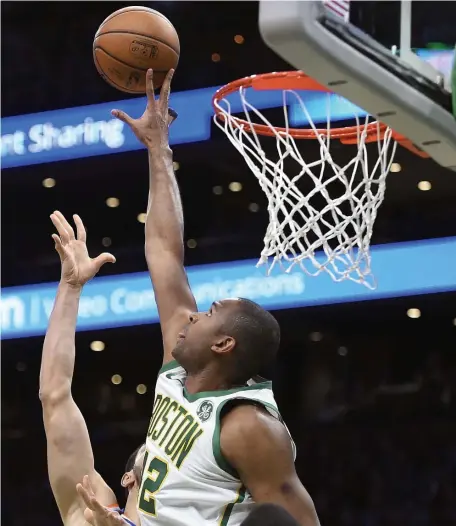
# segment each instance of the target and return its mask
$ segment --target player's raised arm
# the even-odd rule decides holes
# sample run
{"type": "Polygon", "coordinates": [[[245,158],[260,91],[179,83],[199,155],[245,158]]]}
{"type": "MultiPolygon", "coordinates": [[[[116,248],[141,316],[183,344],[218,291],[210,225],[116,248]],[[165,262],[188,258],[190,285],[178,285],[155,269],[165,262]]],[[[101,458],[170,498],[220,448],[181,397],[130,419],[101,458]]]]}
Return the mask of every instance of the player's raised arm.
{"type": "Polygon", "coordinates": [[[269,415],[264,410],[252,405],[241,405],[231,410],[222,421],[221,440],[221,450],[225,458],[237,471],[242,482],[251,494],[256,503],[272,503],[280,506],[296,519],[300,526],[319,526],[319,522],[313,501],[299,479],[295,471],[292,447],[290,438],[283,424],[269,415]]]}
{"type": "Polygon", "coordinates": [[[83,285],[96,274],[104,263],[116,261],[111,254],[103,254],[94,259],[89,258],[86,245],[86,234],[82,221],[78,216],[74,216],[77,229],[77,235],[61,213],[56,212],[51,215],[51,219],[59,234],[52,236],[62,264],[62,273],[43,348],[40,376],[40,389],[39,394],[42,405],[47,444],[48,469],[50,482],[63,522],[67,526],[84,524],[83,517],[83,508],[75,486],[88,473],[98,498],[107,507],[115,502],[115,495],[95,470],[92,449],[88,432],[83,416],[72,398],[71,389],[75,358],[75,334],[79,300],[83,285]]]}
{"type": "Polygon", "coordinates": [[[114,110],[112,114],[128,124],[140,141],[147,146],[149,158],[150,185],[147,215],[145,230],[145,253],[155,293],[159,313],[164,345],[164,363],[171,360],[171,353],[175,346],[178,334],[188,321],[190,313],[196,311],[196,304],[189,286],[184,266],[184,250],[183,239],[184,225],[181,199],[173,168],[173,158],[168,139],[168,129],[170,122],[168,103],[173,69],[168,73],[161,90],[160,97],[156,100],[154,94],[152,69],[147,74],[147,107],[141,118],[135,120],[119,110],[114,110]]]}

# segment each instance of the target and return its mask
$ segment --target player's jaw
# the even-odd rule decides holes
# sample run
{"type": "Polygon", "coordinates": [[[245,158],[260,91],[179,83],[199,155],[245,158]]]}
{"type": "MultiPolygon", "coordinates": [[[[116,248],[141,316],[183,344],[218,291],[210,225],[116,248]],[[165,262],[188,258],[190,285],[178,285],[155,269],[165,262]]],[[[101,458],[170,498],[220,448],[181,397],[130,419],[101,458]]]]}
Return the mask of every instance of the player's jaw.
{"type": "Polygon", "coordinates": [[[203,369],[212,358],[212,348],[222,325],[222,318],[219,312],[216,311],[216,304],[215,302],[207,312],[199,312],[190,314],[188,322],[179,333],[177,339],[175,347],[172,353],[173,357],[188,371],[192,372],[203,369]]]}

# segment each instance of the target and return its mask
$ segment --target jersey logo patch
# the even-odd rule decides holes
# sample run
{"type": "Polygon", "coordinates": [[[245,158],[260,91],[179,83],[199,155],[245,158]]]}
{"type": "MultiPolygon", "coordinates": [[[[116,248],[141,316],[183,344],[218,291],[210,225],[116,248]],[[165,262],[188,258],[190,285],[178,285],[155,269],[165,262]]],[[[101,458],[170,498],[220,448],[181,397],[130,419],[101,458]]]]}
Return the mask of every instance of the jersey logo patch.
{"type": "Polygon", "coordinates": [[[197,415],[202,422],[206,421],[211,417],[214,407],[213,403],[208,400],[204,400],[199,406],[197,410],[197,415]]]}

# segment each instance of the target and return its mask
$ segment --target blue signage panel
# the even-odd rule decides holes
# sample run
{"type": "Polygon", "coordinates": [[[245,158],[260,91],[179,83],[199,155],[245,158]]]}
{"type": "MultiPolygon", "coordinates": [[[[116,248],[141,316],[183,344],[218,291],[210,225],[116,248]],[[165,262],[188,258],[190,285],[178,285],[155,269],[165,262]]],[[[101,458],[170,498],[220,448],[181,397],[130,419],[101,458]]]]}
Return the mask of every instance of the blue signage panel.
{"type": "MultiPolygon", "coordinates": [[[[143,148],[129,128],[110,114],[111,109],[116,108],[123,110],[135,117],[139,117],[145,108],[145,97],[120,101],[5,118],[1,119],[1,150],[2,168],[7,168],[130,151],[143,148]]],[[[206,140],[210,139],[211,121],[213,114],[211,99],[218,87],[212,87],[203,89],[171,93],[170,105],[179,113],[179,119],[173,124],[170,134],[170,141],[172,145],[206,140]]],[[[332,122],[351,118],[355,115],[364,116],[365,112],[348,101],[337,95],[328,96],[319,92],[299,92],[314,123],[326,123],[329,107],[332,122]]],[[[249,90],[248,99],[253,106],[261,110],[280,107],[283,103],[282,91],[259,91],[249,90]]],[[[438,68],[447,70],[451,68],[452,51],[420,50],[418,54],[438,68]]],[[[288,100],[290,107],[290,121],[292,126],[307,125],[308,119],[291,94],[288,100]]],[[[238,94],[229,97],[232,112],[236,113],[242,110],[238,94]]]]}
{"type": "MultiPolygon", "coordinates": [[[[269,277],[265,275],[265,268],[255,268],[256,261],[250,260],[191,267],[188,271],[189,280],[200,310],[206,310],[213,300],[229,297],[245,297],[256,301],[267,309],[276,310],[297,307],[378,299],[450,291],[456,291],[456,237],[434,240],[377,246],[372,249],[373,270],[378,282],[378,288],[373,291],[353,282],[334,283],[327,274],[314,278],[307,277],[297,269],[287,274],[275,268],[269,277]]],[[[158,313],[148,273],[140,273],[97,278],[85,286],[81,299],[77,329],[82,330],[154,323],[158,321],[158,313]]],[[[2,339],[16,338],[44,334],[53,305],[57,283],[48,283],[21,287],[3,288],[0,303],[2,339]]]]}

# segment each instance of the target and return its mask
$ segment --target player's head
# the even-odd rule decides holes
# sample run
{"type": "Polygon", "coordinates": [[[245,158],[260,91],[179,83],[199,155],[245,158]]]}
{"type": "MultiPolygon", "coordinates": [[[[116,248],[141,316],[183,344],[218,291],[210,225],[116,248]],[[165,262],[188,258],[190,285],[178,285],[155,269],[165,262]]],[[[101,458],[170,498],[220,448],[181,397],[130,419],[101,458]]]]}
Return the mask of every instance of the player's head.
{"type": "Polygon", "coordinates": [[[238,298],[214,302],[208,312],[199,312],[191,315],[188,324],[182,329],[172,356],[189,372],[196,372],[205,368],[216,361],[220,364],[220,368],[231,382],[244,382],[261,371],[263,367],[274,359],[278,351],[280,340],[280,329],[277,321],[271,314],[254,302],[246,299],[238,298]]]}
{"type": "Polygon", "coordinates": [[[126,488],[127,496],[134,489],[139,488],[141,481],[145,455],[146,449],[145,444],[142,444],[131,454],[127,461],[124,474],[121,481],[121,485],[126,488]]]}

